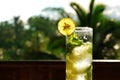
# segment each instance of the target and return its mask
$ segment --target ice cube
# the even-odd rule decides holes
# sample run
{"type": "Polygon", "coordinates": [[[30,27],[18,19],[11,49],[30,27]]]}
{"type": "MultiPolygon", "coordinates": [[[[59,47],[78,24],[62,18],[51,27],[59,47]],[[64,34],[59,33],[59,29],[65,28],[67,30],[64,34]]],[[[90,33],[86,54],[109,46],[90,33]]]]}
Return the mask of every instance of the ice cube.
{"type": "Polygon", "coordinates": [[[89,70],[89,68],[91,65],[92,61],[92,57],[89,55],[87,56],[83,59],[79,60],[75,62],[73,62],[73,69],[75,70],[72,70],[76,73],[77,72],[78,73],[82,73],[86,71],[88,68],[89,70]]]}

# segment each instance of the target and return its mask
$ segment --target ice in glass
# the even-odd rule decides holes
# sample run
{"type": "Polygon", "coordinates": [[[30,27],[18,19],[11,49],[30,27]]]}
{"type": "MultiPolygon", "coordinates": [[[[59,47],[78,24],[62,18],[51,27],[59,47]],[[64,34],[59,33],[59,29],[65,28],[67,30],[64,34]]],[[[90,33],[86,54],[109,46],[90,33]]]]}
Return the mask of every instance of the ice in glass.
{"type": "Polygon", "coordinates": [[[66,60],[66,80],[92,80],[92,28],[88,27],[75,27],[75,29],[74,33],[73,33],[70,35],[66,36],[66,47],[67,51],[66,60]]]}

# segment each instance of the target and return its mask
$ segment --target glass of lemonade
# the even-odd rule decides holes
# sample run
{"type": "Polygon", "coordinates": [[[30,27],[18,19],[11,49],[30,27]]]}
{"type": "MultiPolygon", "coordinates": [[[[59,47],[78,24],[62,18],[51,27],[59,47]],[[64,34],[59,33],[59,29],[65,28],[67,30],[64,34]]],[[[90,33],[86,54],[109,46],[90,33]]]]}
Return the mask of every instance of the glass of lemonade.
{"type": "Polygon", "coordinates": [[[92,28],[88,27],[75,27],[75,31],[70,35],[66,36],[66,47],[67,51],[66,58],[66,80],[92,80],[92,35],[93,33],[92,28]]]}

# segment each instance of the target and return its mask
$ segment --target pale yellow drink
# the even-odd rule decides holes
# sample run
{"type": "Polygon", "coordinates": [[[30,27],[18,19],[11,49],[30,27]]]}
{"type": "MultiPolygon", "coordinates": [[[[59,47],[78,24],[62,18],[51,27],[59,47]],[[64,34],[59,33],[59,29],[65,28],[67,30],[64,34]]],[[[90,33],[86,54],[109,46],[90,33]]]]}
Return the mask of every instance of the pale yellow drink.
{"type": "Polygon", "coordinates": [[[67,55],[66,53],[66,80],[92,80],[92,29],[87,27],[76,27],[75,32],[72,34],[66,37],[67,55]]]}

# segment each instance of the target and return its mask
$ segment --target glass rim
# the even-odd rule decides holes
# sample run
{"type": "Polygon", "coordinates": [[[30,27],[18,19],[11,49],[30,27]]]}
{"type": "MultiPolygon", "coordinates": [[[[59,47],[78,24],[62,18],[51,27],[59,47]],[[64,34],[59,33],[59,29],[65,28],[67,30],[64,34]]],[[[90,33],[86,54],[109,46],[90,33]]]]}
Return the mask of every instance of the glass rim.
{"type": "Polygon", "coordinates": [[[90,27],[75,27],[75,32],[81,32],[79,31],[83,32],[81,31],[87,31],[85,32],[90,31],[94,30],[90,27]]]}

